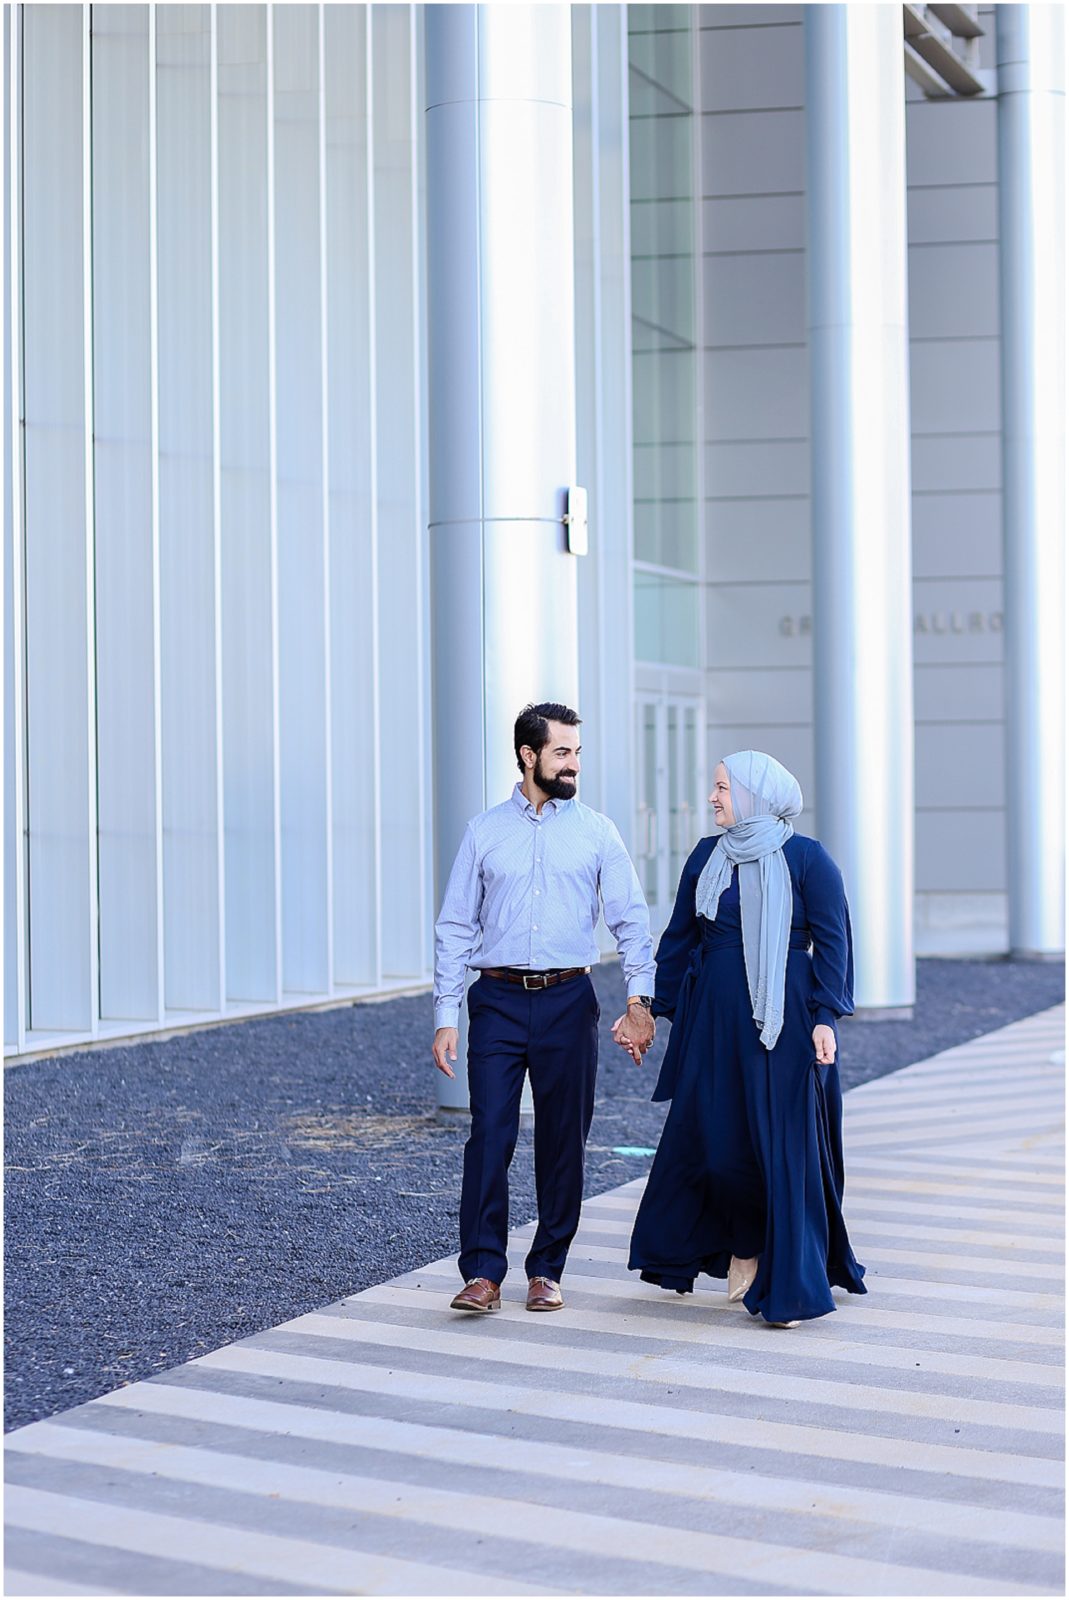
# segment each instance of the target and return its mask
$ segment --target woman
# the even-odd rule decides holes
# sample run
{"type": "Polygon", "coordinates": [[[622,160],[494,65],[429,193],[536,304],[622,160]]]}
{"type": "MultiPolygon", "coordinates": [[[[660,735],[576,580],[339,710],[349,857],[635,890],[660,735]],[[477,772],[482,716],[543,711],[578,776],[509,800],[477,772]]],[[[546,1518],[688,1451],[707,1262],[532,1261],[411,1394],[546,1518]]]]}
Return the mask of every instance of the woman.
{"type": "Polygon", "coordinates": [[[711,803],[723,834],[700,841],[684,867],[672,917],[658,945],[654,1013],[673,1019],[671,1037],[653,1099],[673,1100],[634,1227],[629,1264],[648,1282],[689,1293],[699,1272],[728,1280],[729,1297],[776,1326],[788,1326],[835,1310],[831,1286],[865,1292],[842,1217],[841,1093],[836,1062],[835,1019],[852,1012],[852,954],[848,911],[840,871],[819,842],[794,833],[791,821],[802,809],[802,794],[795,778],[769,755],[749,750],[728,757],[717,766],[711,803]]]}

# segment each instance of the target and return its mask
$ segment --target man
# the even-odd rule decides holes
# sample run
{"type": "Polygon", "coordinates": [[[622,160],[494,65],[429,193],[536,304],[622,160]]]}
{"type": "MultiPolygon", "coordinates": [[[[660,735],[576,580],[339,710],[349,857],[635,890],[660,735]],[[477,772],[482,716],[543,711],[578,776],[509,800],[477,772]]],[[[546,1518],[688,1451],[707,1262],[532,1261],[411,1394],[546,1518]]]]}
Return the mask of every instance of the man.
{"type": "Polygon", "coordinates": [[[614,823],[575,799],[580,763],[579,716],[563,704],[525,706],[515,723],[514,742],[521,778],[509,799],[469,821],[452,870],[436,927],[433,1062],[449,1078],[457,1055],[459,1008],[469,965],[481,974],[469,991],[468,1075],[472,1123],[465,1150],[460,1215],[460,1270],[466,1284],[450,1304],[455,1310],[478,1313],[500,1309],[500,1285],[507,1273],[508,1171],[517,1139],[523,1078],[530,1073],[535,1115],[535,1172],[539,1225],[526,1261],[529,1311],[552,1311],[564,1306],[559,1282],[580,1215],[585,1145],[593,1112],[599,1007],[588,969],[600,958],[595,933],[600,909],[617,942],[629,995],[626,1012],[614,1025],[614,1037],[638,1062],[653,1040],[654,961],[647,908],[632,864],[614,823]]]}

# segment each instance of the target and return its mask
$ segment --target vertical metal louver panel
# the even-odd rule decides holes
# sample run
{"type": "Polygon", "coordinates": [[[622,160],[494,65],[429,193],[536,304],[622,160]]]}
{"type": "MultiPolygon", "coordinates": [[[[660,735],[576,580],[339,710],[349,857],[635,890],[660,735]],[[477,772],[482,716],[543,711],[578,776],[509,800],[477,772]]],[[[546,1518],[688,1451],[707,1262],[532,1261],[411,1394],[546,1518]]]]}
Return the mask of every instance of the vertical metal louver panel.
{"type": "Polygon", "coordinates": [[[271,59],[269,15],[264,6],[223,5],[218,10],[219,281],[223,734],[226,910],[226,999],[272,1003],[280,996],[278,844],[277,592],[274,421],[271,59]]]}
{"type": "Polygon", "coordinates": [[[92,124],[92,253],[95,651],[98,830],[100,1019],[158,1019],[161,1008],[158,937],[155,606],[155,561],[152,278],[150,167],[154,141],[150,121],[149,11],[147,6],[93,5],[91,42],[92,124]]]}
{"type": "Polygon", "coordinates": [[[27,7],[23,9],[23,296],[24,380],[26,711],[29,928],[29,1021],[34,1029],[91,1032],[96,1014],[96,809],[92,651],[91,334],[88,297],[88,10],[74,5],[27,7]]]}
{"type": "Polygon", "coordinates": [[[323,405],[323,373],[327,355],[322,325],[319,7],[281,4],[271,11],[274,31],[275,331],[276,354],[279,724],[282,956],[282,988],[287,993],[324,993],[330,988],[330,907],[329,770],[326,588],[328,541],[324,496],[327,426],[323,405]]]}
{"type": "Polygon", "coordinates": [[[208,6],[160,5],[156,13],[158,280],[159,541],[165,1006],[171,1012],[217,1012],[223,1003],[220,660],[214,316],[214,210],[213,13],[208,6]]]}

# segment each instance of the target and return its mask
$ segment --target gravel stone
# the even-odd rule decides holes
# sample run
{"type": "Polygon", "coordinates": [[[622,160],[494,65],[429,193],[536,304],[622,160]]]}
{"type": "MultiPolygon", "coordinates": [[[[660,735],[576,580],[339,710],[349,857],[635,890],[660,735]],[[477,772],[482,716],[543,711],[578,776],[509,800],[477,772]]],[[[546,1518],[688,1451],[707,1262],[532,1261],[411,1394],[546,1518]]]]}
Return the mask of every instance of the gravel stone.
{"type": "MultiPolygon", "coordinates": [[[[429,993],[383,1002],[251,1020],[171,1038],[51,1057],[6,1068],[6,1429],[39,1420],[454,1252],[466,1116],[439,1112],[429,1052],[433,1009],[429,993]]],[[[1061,963],[922,960],[914,1021],[893,1023],[844,1022],[841,1031],[841,1072],[847,1089],[1059,1002],[1065,990],[1061,963]]],[[[650,1157],[615,1154],[618,1147],[655,1148],[667,1107],[648,1101],[669,1031],[665,1024],[641,1069],[612,1043],[609,1030],[625,999],[619,965],[608,961],[593,973],[602,1007],[601,1067],[586,1172],[586,1194],[599,1193],[648,1171],[650,1157]]],[[[525,1118],[512,1171],[512,1220],[517,1224],[535,1215],[531,1128],[525,1118]]]]}

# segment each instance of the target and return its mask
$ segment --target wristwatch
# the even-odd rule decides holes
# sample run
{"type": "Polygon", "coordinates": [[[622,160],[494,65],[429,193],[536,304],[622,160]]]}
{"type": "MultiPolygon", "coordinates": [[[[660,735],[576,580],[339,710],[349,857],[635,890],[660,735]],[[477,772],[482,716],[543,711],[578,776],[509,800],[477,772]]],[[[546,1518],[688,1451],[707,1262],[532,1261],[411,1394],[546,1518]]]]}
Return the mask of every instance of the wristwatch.
{"type": "Polygon", "coordinates": [[[640,1005],[648,1011],[652,1011],[652,1006],[653,1000],[651,996],[645,995],[637,995],[629,997],[627,1002],[628,1006],[636,1003],[640,1005]]]}

